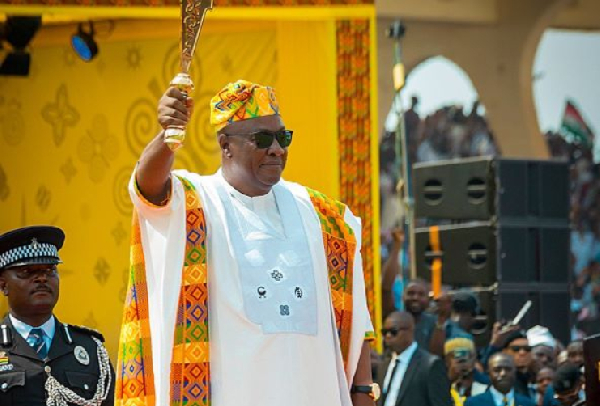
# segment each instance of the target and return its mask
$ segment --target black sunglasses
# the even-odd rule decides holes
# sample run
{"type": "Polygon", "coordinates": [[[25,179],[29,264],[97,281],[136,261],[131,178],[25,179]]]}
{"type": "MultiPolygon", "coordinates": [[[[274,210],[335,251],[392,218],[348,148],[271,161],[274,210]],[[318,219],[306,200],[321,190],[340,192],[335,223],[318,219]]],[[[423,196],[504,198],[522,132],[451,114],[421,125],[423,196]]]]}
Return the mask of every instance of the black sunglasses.
{"type": "Polygon", "coordinates": [[[388,334],[395,336],[399,333],[399,329],[395,328],[385,329],[387,328],[382,328],[381,331],[382,336],[384,337],[388,334]]]}
{"type": "Polygon", "coordinates": [[[381,335],[385,337],[388,333],[392,335],[392,336],[396,336],[400,331],[405,331],[411,329],[408,327],[397,327],[388,329],[382,328],[381,331],[381,335]]]}
{"type": "Polygon", "coordinates": [[[531,350],[531,346],[527,345],[520,346],[516,345],[512,345],[514,346],[509,346],[509,349],[514,352],[518,352],[522,350],[526,352],[530,352],[531,350]]]}
{"type": "Polygon", "coordinates": [[[290,145],[292,141],[293,131],[285,129],[278,131],[272,131],[262,130],[254,133],[248,134],[225,134],[231,136],[242,136],[250,138],[255,144],[258,149],[265,149],[270,148],[272,144],[274,139],[276,139],[281,148],[286,148],[290,145]]]}

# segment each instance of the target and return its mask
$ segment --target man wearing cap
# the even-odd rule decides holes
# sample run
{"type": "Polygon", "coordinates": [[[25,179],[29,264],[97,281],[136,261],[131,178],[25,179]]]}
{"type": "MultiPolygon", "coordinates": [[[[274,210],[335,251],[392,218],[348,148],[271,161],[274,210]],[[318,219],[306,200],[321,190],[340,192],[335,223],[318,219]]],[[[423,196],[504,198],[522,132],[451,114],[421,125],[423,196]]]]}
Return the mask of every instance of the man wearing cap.
{"type": "Polygon", "coordinates": [[[554,376],[552,385],[554,389],[554,398],[558,406],[586,406],[585,395],[583,391],[584,379],[580,366],[572,363],[566,363],[558,368],[554,376]]]}
{"type": "Polygon", "coordinates": [[[535,399],[534,376],[532,365],[531,347],[528,340],[526,332],[523,330],[519,330],[512,333],[507,340],[502,352],[507,354],[513,357],[516,368],[515,391],[518,393],[531,399],[535,399]]]}
{"type": "Polygon", "coordinates": [[[131,255],[132,267],[120,341],[119,372],[116,394],[118,404],[182,405],[186,404],[288,406],[322,405],[333,406],[372,405],[378,388],[372,385],[368,339],[372,338],[372,326],[367,308],[360,252],[360,220],[344,205],[310,189],[281,179],[293,133],[285,127],[274,92],[271,88],[239,80],[226,86],[211,100],[211,120],[221,152],[221,169],[209,177],[185,171],[171,171],[175,154],[165,144],[165,127],[187,125],[194,104],[175,88],[168,89],[159,102],[158,119],[163,129],[147,146],[132,177],[130,191],[135,208],[131,255]]]}
{"type": "Polygon", "coordinates": [[[454,402],[454,406],[462,406],[466,399],[484,392],[488,389],[488,385],[478,382],[474,379],[476,355],[475,354],[475,347],[473,341],[467,337],[456,337],[446,341],[444,349],[446,365],[448,373],[448,377],[451,383],[451,395],[454,402]]]}
{"type": "Polygon", "coordinates": [[[7,298],[10,310],[0,325],[0,405],[23,406],[68,406],[72,405],[89,406],[108,406],[114,404],[114,373],[100,333],[83,327],[63,324],[52,314],[59,296],[58,252],[63,244],[65,236],[61,229],[48,226],[33,226],[10,231],[0,236],[0,289],[7,298]]]}
{"type": "Polygon", "coordinates": [[[476,322],[476,317],[480,315],[481,311],[478,298],[471,290],[463,289],[453,293],[452,298],[452,310],[450,319],[454,322],[454,326],[450,335],[450,338],[459,336],[466,337],[470,337],[474,326],[476,322]]]}

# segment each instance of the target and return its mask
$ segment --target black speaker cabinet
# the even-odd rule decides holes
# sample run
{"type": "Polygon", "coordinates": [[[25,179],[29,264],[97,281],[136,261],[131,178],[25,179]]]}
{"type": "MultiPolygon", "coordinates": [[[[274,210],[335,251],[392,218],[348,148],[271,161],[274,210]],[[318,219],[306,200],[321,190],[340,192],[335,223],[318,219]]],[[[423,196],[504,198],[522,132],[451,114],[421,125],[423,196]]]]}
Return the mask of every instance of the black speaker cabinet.
{"type": "Polygon", "coordinates": [[[439,256],[442,261],[442,283],[455,286],[489,286],[497,282],[512,283],[540,283],[567,284],[569,280],[570,231],[568,227],[557,227],[507,224],[479,223],[439,226],[440,252],[433,252],[430,240],[430,228],[416,229],[416,254],[417,276],[426,280],[431,280],[431,265],[434,258],[439,256]]]}
{"type": "Polygon", "coordinates": [[[540,325],[549,329],[555,337],[565,344],[570,342],[570,296],[567,284],[543,284],[533,283],[528,285],[508,284],[499,284],[497,292],[481,292],[479,295],[481,308],[488,316],[489,329],[486,333],[488,341],[490,331],[495,321],[512,321],[527,301],[531,300],[532,306],[519,323],[522,328],[528,329],[536,325],[540,325]]]}
{"type": "Polygon", "coordinates": [[[464,220],[488,220],[505,218],[546,220],[552,222],[567,223],[569,214],[569,171],[567,162],[557,161],[499,159],[488,157],[436,162],[414,165],[413,175],[414,179],[415,214],[417,218],[464,220]]]}
{"type": "Polygon", "coordinates": [[[600,334],[585,338],[583,345],[585,368],[585,386],[587,405],[600,405],[600,334]]]}

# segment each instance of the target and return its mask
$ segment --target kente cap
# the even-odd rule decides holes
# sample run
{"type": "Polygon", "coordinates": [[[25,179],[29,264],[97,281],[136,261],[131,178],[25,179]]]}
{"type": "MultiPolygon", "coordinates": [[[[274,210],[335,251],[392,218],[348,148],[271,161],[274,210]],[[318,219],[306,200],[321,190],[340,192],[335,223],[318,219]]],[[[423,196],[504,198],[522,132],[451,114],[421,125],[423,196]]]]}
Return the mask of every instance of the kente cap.
{"type": "Polygon", "coordinates": [[[61,261],[58,255],[58,251],[62,248],[65,237],[64,232],[59,228],[51,226],[31,226],[8,231],[0,236],[0,271],[9,267],[36,264],[59,264],[61,261]]]}
{"type": "Polygon", "coordinates": [[[239,80],[227,85],[216,94],[211,100],[211,116],[210,121],[217,131],[234,122],[265,116],[275,115],[279,115],[279,105],[273,88],[257,84],[244,80],[239,80]]]}
{"type": "Polygon", "coordinates": [[[451,353],[455,353],[456,358],[460,355],[465,356],[467,352],[475,353],[475,347],[473,342],[471,339],[464,337],[458,337],[447,340],[444,345],[444,354],[447,355],[451,353]]]}

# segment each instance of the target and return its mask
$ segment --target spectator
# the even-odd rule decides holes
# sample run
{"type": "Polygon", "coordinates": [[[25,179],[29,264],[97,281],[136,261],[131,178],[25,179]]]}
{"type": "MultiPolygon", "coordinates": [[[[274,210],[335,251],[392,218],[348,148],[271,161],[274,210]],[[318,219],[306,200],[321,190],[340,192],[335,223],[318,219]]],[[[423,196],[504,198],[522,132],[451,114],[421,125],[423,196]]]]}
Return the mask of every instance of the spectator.
{"type": "Polygon", "coordinates": [[[492,382],[492,386],[487,392],[470,398],[466,400],[465,406],[535,406],[534,402],[528,397],[521,395],[514,390],[516,368],[513,358],[507,354],[501,353],[497,353],[490,358],[488,371],[492,382]]]}
{"type": "Polygon", "coordinates": [[[574,365],[581,367],[584,365],[583,346],[583,342],[578,340],[570,343],[567,347],[567,354],[568,362],[574,365]]]}
{"type": "Polygon", "coordinates": [[[534,370],[537,371],[544,367],[549,367],[556,370],[556,353],[555,346],[558,344],[548,329],[542,326],[536,325],[538,326],[533,327],[527,331],[527,337],[529,344],[532,348],[532,357],[534,370]]]}
{"type": "Polygon", "coordinates": [[[420,348],[414,338],[415,332],[414,320],[411,314],[407,312],[393,312],[386,318],[382,332],[386,348],[390,351],[378,376],[383,379],[380,383],[383,391],[379,406],[451,406],[450,387],[442,360],[420,348]]]}
{"type": "Polygon", "coordinates": [[[415,323],[415,341],[423,348],[427,349],[436,323],[434,316],[424,311],[429,307],[428,283],[422,280],[418,279],[408,282],[403,293],[403,301],[405,309],[413,316],[415,323]]]}
{"type": "Polygon", "coordinates": [[[542,406],[546,403],[548,403],[548,400],[546,396],[548,391],[551,390],[551,384],[554,378],[555,372],[553,368],[547,366],[540,369],[536,377],[536,395],[535,402],[537,406],[542,406]]]}
{"type": "Polygon", "coordinates": [[[452,296],[452,309],[451,320],[455,323],[457,327],[451,336],[466,335],[471,335],[474,324],[477,316],[481,314],[481,312],[478,298],[471,290],[465,289],[455,292],[452,296]]]}
{"type": "Polygon", "coordinates": [[[443,355],[443,346],[446,338],[445,325],[446,327],[447,316],[443,314],[434,315],[425,311],[429,306],[429,292],[428,285],[424,280],[417,279],[411,281],[407,284],[403,295],[404,307],[413,317],[415,321],[415,340],[422,348],[427,350],[436,355],[443,355]]]}
{"type": "Polygon", "coordinates": [[[533,347],[531,352],[537,371],[547,367],[552,369],[556,369],[556,361],[555,352],[553,348],[545,345],[538,345],[533,347]]]}
{"type": "Polygon", "coordinates": [[[444,348],[446,365],[448,373],[448,377],[451,383],[451,394],[454,401],[454,406],[461,406],[467,398],[483,393],[487,390],[488,385],[480,382],[477,382],[475,378],[475,363],[476,359],[475,352],[475,347],[472,340],[464,337],[450,339],[446,342],[444,348]]]}
{"type": "Polygon", "coordinates": [[[507,339],[505,349],[504,347],[503,352],[509,355],[513,358],[516,369],[514,386],[515,392],[525,397],[534,398],[535,395],[529,386],[533,381],[533,377],[531,365],[532,358],[531,355],[531,347],[529,344],[526,333],[522,330],[520,330],[515,332],[507,339]]]}
{"type": "Polygon", "coordinates": [[[580,367],[570,363],[566,363],[557,369],[552,385],[555,393],[554,397],[560,406],[581,406],[585,405],[585,397],[582,391],[583,385],[583,377],[580,367]]]}

